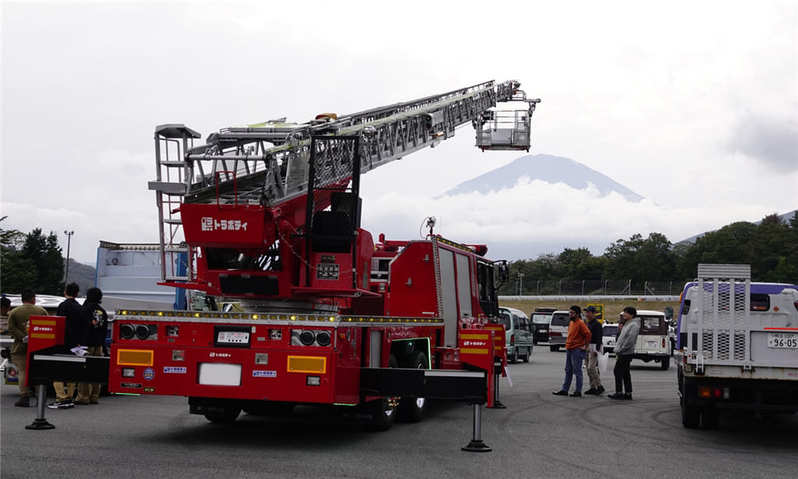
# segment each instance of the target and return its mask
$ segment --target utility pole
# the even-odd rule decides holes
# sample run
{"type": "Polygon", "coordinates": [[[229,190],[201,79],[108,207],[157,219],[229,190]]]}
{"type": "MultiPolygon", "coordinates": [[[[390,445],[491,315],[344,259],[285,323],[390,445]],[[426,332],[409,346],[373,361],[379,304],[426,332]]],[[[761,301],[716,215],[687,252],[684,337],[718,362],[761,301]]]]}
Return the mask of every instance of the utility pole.
{"type": "Polygon", "coordinates": [[[71,241],[71,237],[74,233],[74,231],[64,230],[64,234],[67,235],[68,241],[66,261],[64,285],[68,284],[69,274],[69,263],[70,253],[71,241]]]}
{"type": "Polygon", "coordinates": [[[518,295],[521,296],[523,291],[523,283],[524,273],[519,272],[518,274],[519,280],[519,290],[518,295]]]}

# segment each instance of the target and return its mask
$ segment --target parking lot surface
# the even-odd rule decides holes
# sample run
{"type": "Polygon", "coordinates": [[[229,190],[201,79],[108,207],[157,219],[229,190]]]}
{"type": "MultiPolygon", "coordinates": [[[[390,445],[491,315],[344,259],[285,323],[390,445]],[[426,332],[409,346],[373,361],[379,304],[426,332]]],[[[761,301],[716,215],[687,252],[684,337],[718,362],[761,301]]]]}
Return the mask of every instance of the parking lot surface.
{"type": "MultiPolygon", "coordinates": [[[[242,415],[233,425],[211,425],[201,416],[188,415],[186,398],[120,396],[101,398],[101,405],[46,412],[56,430],[30,431],[23,428],[33,420],[35,410],[12,407],[17,395],[16,388],[2,386],[0,421],[2,425],[0,467],[3,478],[63,477],[68,478],[136,477],[193,478],[203,477],[316,478],[350,477],[367,478],[603,477],[608,478],[673,477],[795,477],[798,465],[798,416],[757,417],[741,414],[722,416],[719,430],[683,430],[675,386],[675,368],[663,372],[654,364],[633,363],[634,401],[615,402],[602,397],[569,398],[551,396],[561,383],[565,355],[537,346],[531,362],[510,365],[512,385],[502,381],[502,398],[507,410],[484,410],[483,437],[494,452],[478,454],[460,451],[470,438],[470,407],[459,404],[433,404],[425,421],[415,424],[396,424],[389,432],[365,433],[359,426],[317,408],[299,408],[292,417],[265,418],[242,415]]],[[[604,377],[605,387],[611,392],[611,377],[604,377]]]]}

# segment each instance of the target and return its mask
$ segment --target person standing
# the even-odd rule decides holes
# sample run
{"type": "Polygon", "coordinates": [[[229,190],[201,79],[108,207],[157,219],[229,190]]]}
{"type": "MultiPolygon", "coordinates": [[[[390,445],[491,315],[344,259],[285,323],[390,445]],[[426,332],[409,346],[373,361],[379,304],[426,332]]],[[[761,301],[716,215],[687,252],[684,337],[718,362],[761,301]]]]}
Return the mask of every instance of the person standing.
{"type": "Polygon", "coordinates": [[[581,308],[578,306],[571,306],[569,313],[570,319],[565,347],[566,353],[565,379],[561,389],[552,394],[562,396],[568,395],[572,379],[575,374],[576,378],[576,384],[574,392],[569,396],[574,397],[581,397],[583,383],[582,364],[585,357],[585,353],[590,342],[591,335],[590,331],[581,317],[581,308]]]}
{"type": "Polygon", "coordinates": [[[587,395],[600,395],[606,390],[601,383],[600,374],[598,364],[598,358],[602,351],[603,330],[602,325],[595,317],[596,307],[589,306],[584,310],[587,321],[587,325],[591,334],[589,348],[587,355],[587,371],[590,383],[590,389],[584,393],[587,395]]]}
{"type": "MultiPolygon", "coordinates": [[[[86,342],[88,355],[95,356],[103,356],[103,346],[105,342],[107,334],[108,317],[106,312],[100,304],[102,297],[102,291],[98,288],[94,287],[87,290],[86,295],[86,299],[82,307],[84,318],[84,323],[88,325],[88,330],[86,342]]],[[[101,388],[101,384],[97,383],[80,383],[78,386],[78,394],[74,404],[84,405],[89,404],[98,404],[101,388]]]]}
{"type": "MultiPolygon", "coordinates": [[[[76,300],[79,293],[79,286],[74,282],[66,285],[65,292],[66,299],[58,305],[57,315],[66,317],[64,340],[65,349],[68,351],[78,346],[82,346],[86,344],[86,333],[87,331],[81,306],[76,300]]],[[[73,396],[77,385],[73,382],[67,383],[60,381],[54,381],[53,385],[56,392],[56,401],[48,405],[49,408],[56,409],[65,409],[74,407],[73,396]]]]}
{"type": "Polygon", "coordinates": [[[26,372],[27,368],[27,349],[29,318],[33,315],[47,316],[47,312],[45,309],[35,305],[35,293],[31,290],[23,290],[21,294],[22,305],[10,311],[8,321],[8,333],[15,339],[11,349],[11,362],[16,366],[18,373],[18,383],[21,397],[15,402],[15,406],[22,407],[29,407],[32,395],[32,391],[30,387],[25,385],[26,372]]]}
{"type": "Polygon", "coordinates": [[[616,362],[614,369],[615,383],[615,393],[608,396],[610,399],[619,400],[632,400],[632,386],[630,370],[630,364],[633,359],[636,341],[640,330],[640,321],[637,317],[637,310],[633,307],[625,307],[622,313],[622,322],[615,346],[616,362]]]}
{"type": "Polygon", "coordinates": [[[7,332],[8,326],[8,315],[11,308],[11,302],[9,298],[4,295],[0,299],[0,330],[4,335],[6,330],[7,332]]]}

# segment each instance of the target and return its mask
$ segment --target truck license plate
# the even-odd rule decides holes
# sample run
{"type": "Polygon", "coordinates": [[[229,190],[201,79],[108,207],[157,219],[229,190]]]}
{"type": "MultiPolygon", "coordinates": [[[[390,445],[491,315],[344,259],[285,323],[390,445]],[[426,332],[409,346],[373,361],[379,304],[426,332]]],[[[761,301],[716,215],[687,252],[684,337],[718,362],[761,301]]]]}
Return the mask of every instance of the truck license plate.
{"type": "Polygon", "coordinates": [[[218,343],[241,344],[245,344],[249,343],[249,334],[251,334],[247,332],[227,331],[220,331],[218,334],[217,341],[218,343]]]}
{"type": "Polygon", "coordinates": [[[774,349],[798,349],[798,334],[773,333],[769,333],[768,338],[768,347],[774,349]]]}

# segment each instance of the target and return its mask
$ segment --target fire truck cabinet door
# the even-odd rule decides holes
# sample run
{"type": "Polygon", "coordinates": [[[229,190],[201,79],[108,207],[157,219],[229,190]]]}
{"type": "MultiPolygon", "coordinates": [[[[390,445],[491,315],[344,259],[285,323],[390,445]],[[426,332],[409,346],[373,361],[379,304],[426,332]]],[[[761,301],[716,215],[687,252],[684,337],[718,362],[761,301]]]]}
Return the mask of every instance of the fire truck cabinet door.
{"type": "Polygon", "coordinates": [[[442,316],[444,321],[445,331],[444,339],[446,347],[457,347],[457,318],[458,320],[456,282],[454,267],[454,253],[443,248],[439,248],[440,274],[440,290],[439,292],[442,296],[442,303],[443,309],[442,316]]]}

